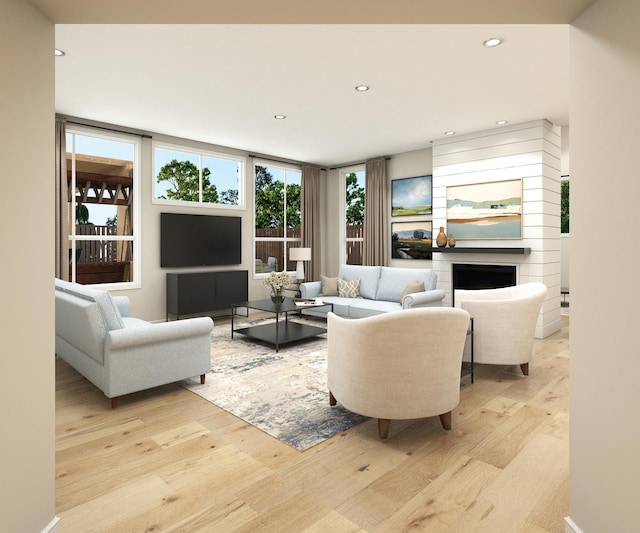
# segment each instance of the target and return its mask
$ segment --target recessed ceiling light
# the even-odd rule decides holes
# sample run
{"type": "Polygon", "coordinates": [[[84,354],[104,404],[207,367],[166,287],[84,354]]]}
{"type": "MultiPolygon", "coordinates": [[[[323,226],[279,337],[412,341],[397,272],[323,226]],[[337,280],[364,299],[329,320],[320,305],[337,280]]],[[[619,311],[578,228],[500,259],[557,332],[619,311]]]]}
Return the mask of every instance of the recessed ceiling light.
{"type": "Polygon", "coordinates": [[[496,121],[496,124],[499,125],[504,125],[508,123],[508,121],[506,120],[500,120],[496,121]]]}
{"type": "Polygon", "coordinates": [[[444,133],[446,134],[444,135],[450,136],[455,134],[455,131],[448,131],[444,133]]]}
{"type": "Polygon", "coordinates": [[[64,56],[65,54],[66,53],[62,50],[56,48],[55,51],[55,56],[64,56]]]}
{"type": "Polygon", "coordinates": [[[355,88],[355,90],[361,92],[368,91],[370,87],[366,85],[357,85],[355,88]]]}
{"type": "Polygon", "coordinates": [[[503,43],[503,39],[499,37],[494,37],[488,39],[483,42],[483,45],[487,47],[494,47],[499,45],[503,43]]]}
{"type": "Polygon", "coordinates": [[[282,120],[286,119],[286,115],[278,114],[273,116],[275,117],[274,118],[278,120],[282,120]]]}

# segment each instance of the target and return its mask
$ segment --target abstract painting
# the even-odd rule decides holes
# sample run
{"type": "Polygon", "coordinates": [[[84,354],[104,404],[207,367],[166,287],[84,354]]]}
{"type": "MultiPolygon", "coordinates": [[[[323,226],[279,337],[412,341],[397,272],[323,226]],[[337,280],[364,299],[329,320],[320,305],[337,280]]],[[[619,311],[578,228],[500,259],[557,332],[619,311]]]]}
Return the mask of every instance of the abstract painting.
{"type": "Polygon", "coordinates": [[[522,178],[517,179],[446,187],[446,196],[447,232],[454,235],[456,240],[469,239],[522,239],[522,178]]]}

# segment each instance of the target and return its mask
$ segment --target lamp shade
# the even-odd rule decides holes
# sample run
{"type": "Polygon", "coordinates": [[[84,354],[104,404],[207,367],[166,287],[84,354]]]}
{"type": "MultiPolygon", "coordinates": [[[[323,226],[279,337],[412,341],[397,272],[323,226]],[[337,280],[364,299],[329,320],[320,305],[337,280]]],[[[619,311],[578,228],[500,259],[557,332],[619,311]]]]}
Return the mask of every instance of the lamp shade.
{"type": "Polygon", "coordinates": [[[311,260],[311,248],[301,247],[296,248],[289,248],[289,257],[291,261],[307,261],[311,260]]]}

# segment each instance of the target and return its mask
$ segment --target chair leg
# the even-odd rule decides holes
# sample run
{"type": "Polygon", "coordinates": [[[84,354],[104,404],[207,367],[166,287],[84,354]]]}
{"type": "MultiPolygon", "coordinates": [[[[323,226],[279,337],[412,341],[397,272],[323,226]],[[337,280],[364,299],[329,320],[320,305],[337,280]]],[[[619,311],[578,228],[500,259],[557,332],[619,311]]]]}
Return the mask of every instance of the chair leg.
{"type": "Polygon", "coordinates": [[[520,365],[522,372],[525,376],[528,376],[529,374],[529,363],[524,363],[520,365]]]}
{"type": "Polygon", "coordinates": [[[200,377],[200,384],[205,384],[205,382],[206,374],[201,374],[200,377]]]}
{"type": "Polygon", "coordinates": [[[442,425],[445,430],[451,430],[452,424],[452,412],[450,411],[446,413],[444,413],[439,415],[440,420],[442,425]]]}
{"type": "Polygon", "coordinates": [[[118,397],[115,397],[111,398],[111,405],[112,409],[115,409],[117,407],[118,401],[118,397]]]}
{"type": "Polygon", "coordinates": [[[388,437],[390,426],[390,420],[388,419],[378,419],[378,429],[379,435],[381,439],[387,439],[388,437]]]}
{"type": "Polygon", "coordinates": [[[329,402],[330,406],[334,406],[338,403],[337,402],[331,391],[329,391],[329,402]]]}

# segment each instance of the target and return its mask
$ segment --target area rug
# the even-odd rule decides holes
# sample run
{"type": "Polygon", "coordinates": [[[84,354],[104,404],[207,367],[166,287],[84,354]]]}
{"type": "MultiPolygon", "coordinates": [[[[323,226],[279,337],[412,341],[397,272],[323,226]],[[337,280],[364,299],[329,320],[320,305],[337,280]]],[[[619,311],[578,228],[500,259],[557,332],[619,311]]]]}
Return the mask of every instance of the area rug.
{"type": "Polygon", "coordinates": [[[230,337],[230,325],[214,326],[211,345],[212,371],[207,376],[205,385],[200,385],[199,379],[184,380],[181,384],[186,388],[234,415],[294,448],[303,451],[342,431],[362,422],[367,419],[348,411],[339,405],[329,407],[326,364],[326,335],[282,346],[277,354],[273,346],[252,341],[240,334],[230,337]]]}

